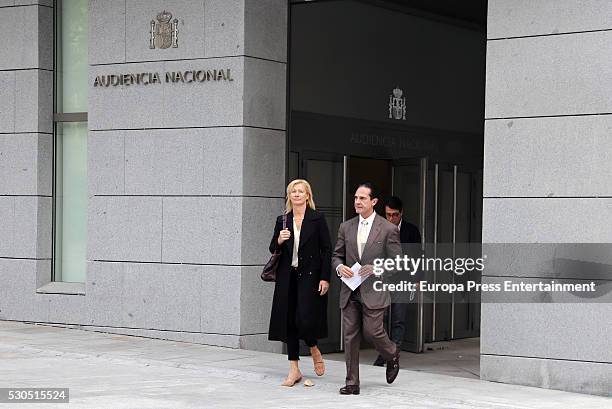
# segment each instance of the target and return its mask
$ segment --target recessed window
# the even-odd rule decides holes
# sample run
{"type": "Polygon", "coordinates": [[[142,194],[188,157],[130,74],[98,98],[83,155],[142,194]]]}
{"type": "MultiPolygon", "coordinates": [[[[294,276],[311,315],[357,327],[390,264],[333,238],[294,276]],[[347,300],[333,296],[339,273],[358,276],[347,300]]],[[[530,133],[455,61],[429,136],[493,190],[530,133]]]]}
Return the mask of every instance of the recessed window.
{"type": "Polygon", "coordinates": [[[55,55],[54,164],[54,206],[53,281],[74,282],[84,282],[86,269],[87,224],[87,133],[88,67],[88,0],[57,0],[55,4],[55,55]]]}

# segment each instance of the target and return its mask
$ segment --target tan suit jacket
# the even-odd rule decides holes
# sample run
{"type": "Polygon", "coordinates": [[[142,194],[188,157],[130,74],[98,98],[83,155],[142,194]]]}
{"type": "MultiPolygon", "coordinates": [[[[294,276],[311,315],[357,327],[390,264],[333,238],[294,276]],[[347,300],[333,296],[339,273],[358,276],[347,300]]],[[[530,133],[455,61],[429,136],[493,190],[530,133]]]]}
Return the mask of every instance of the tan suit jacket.
{"type": "MultiPolygon", "coordinates": [[[[332,270],[337,271],[338,265],[343,264],[351,267],[356,261],[363,265],[373,265],[375,258],[395,258],[403,253],[400,241],[400,234],[398,228],[384,218],[377,214],[374,219],[361,259],[358,252],[357,238],[359,215],[342,223],[339,229],[337,241],[332,258],[332,270]]],[[[390,294],[386,291],[375,291],[372,284],[377,280],[383,280],[394,272],[386,272],[379,278],[371,274],[361,285],[360,290],[361,299],[368,309],[377,309],[386,308],[390,303],[390,294]]],[[[347,284],[341,283],[340,300],[340,308],[344,309],[348,302],[351,291],[347,284]]]]}

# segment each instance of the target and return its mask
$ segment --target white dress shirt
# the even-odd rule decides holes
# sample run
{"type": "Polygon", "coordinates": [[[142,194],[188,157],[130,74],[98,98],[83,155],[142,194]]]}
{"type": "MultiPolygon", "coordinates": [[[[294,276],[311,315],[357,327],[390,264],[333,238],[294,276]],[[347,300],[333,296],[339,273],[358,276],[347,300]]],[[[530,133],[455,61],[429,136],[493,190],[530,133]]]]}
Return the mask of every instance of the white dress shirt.
{"type": "Polygon", "coordinates": [[[300,228],[298,228],[297,224],[294,219],[293,225],[294,235],[294,242],[292,260],[291,266],[295,268],[299,267],[298,266],[298,252],[299,248],[300,232],[300,228]]]}
{"type": "MultiPolygon", "coordinates": [[[[363,248],[367,242],[374,220],[376,216],[376,212],[372,212],[372,213],[369,217],[364,219],[360,214],[359,217],[359,221],[357,235],[357,241],[359,257],[361,257],[363,248]],[[367,221],[367,224],[363,224],[364,221],[367,221]],[[363,244],[361,244],[361,239],[363,239],[363,244]]],[[[339,272],[339,267],[344,264],[339,264],[336,268],[336,273],[339,278],[342,275],[339,272]]]]}
{"type": "Polygon", "coordinates": [[[376,213],[372,211],[372,213],[368,218],[364,218],[359,214],[359,223],[358,227],[357,240],[359,257],[361,258],[364,248],[367,242],[376,213]]]}

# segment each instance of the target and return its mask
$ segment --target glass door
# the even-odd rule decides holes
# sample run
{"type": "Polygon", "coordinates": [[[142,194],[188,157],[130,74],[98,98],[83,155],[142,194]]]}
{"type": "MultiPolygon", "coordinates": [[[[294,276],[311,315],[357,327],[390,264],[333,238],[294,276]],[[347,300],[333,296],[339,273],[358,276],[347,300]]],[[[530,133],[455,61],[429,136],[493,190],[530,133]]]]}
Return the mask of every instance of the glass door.
{"type": "MultiPolygon", "coordinates": [[[[444,163],[424,158],[393,160],[392,175],[393,195],[399,197],[403,203],[403,219],[418,227],[421,235],[420,251],[428,257],[470,257],[477,248],[481,238],[480,234],[481,226],[482,171],[461,165],[444,163]]],[[[402,350],[413,352],[423,352],[423,343],[477,336],[479,335],[480,301],[477,296],[468,292],[450,294],[443,292],[416,293],[403,300],[408,302],[406,321],[406,330],[402,350]]],[[[481,280],[477,273],[458,275],[451,272],[429,271],[421,278],[431,283],[463,283],[467,280],[481,280]]],[[[419,246],[409,245],[410,252],[419,253],[419,246]]]]}
{"type": "MultiPolygon", "coordinates": [[[[366,179],[375,182],[384,197],[397,196],[403,201],[403,219],[418,227],[422,242],[409,245],[410,252],[423,252],[429,257],[453,257],[471,251],[469,243],[480,243],[482,187],[482,170],[469,168],[462,165],[443,163],[426,158],[411,158],[395,160],[354,157],[333,153],[308,151],[290,152],[289,172],[292,178],[299,176],[308,180],[312,186],[317,209],[324,213],[329,226],[332,245],[336,242],[338,228],[343,221],[354,216],[353,201],[353,189],[357,183],[366,179]]],[[[415,292],[408,300],[406,316],[406,329],[401,349],[411,352],[423,352],[424,343],[475,336],[479,335],[480,300],[470,293],[431,293],[415,292]]],[[[340,285],[331,285],[328,300],[328,338],[320,340],[319,347],[324,354],[343,350],[341,320],[341,312],[338,306],[340,285]]],[[[459,282],[466,280],[480,281],[480,277],[473,274],[458,276],[450,272],[432,271],[422,278],[430,283],[459,282]]],[[[375,209],[384,216],[384,204],[375,209]]]]}
{"type": "MultiPolygon", "coordinates": [[[[482,211],[481,207],[482,195],[482,170],[472,169],[465,165],[434,162],[429,164],[427,176],[427,193],[425,227],[428,255],[437,258],[475,257],[479,249],[482,211]]],[[[424,307],[424,342],[442,341],[475,336],[479,336],[480,300],[472,293],[466,291],[453,293],[441,292],[428,293],[424,307]]],[[[427,273],[426,280],[430,283],[461,283],[465,285],[467,280],[480,281],[480,272],[459,275],[451,271],[432,271],[427,273]]]]}
{"type": "MultiPolygon", "coordinates": [[[[425,240],[426,190],[427,158],[411,158],[392,161],[392,195],[401,198],[403,206],[403,220],[413,224],[418,228],[421,236],[421,243],[412,243],[405,247],[412,256],[417,257],[421,254],[413,254],[422,251],[425,240]]],[[[423,332],[423,306],[424,302],[422,293],[415,292],[401,298],[400,302],[407,303],[405,321],[406,327],[402,349],[411,352],[423,352],[423,332]]]]}
{"type": "MultiPolygon", "coordinates": [[[[321,211],[325,216],[330,232],[332,248],[335,244],[339,227],[345,218],[346,210],[346,157],[339,154],[303,151],[290,157],[294,160],[298,159],[299,167],[298,172],[301,177],[309,181],[311,185],[317,210],[321,211]]],[[[334,281],[336,276],[332,275],[332,281],[328,295],[327,317],[328,321],[328,337],[317,342],[322,353],[330,353],[342,350],[341,317],[339,306],[339,300],[340,286],[334,281]]]]}

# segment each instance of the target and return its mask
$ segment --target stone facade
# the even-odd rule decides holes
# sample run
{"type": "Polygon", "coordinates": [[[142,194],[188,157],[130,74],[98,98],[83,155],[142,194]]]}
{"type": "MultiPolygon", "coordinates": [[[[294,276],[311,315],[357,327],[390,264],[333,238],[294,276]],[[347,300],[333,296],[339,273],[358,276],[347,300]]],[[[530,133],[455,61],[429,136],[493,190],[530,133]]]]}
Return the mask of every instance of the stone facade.
{"type": "MultiPolygon", "coordinates": [[[[489,0],[488,20],[483,225],[483,243],[612,243],[612,182],[612,162],[607,158],[612,150],[610,135],[612,127],[611,69],[612,41],[612,3],[605,1],[576,2],[570,1],[489,0]]],[[[612,376],[612,353],[610,349],[612,303],[552,304],[484,304],[482,308],[481,339],[481,379],[598,394],[609,394],[612,376]]],[[[503,273],[518,277],[541,277],[542,271],[509,270],[503,273]]],[[[500,277],[484,276],[483,282],[496,282],[500,277]]]]}
{"type": "Polygon", "coordinates": [[[0,3],[0,16],[11,25],[5,29],[12,37],[0,51],[1,150],[0,213],[0,236],[0,274],[4,283],[0,291],[0,319],[74,324],[103,330],[234,347],[280,351],[280,345],[266,341],[272,287],[259,279],[259,271],[267,259],[267,244],[274,219],[283,207],[285,175],[285,125],[287,46],[287,2],[279,0],[134,1],[128,0],[91,0],[89,22],[88,184],[89,188],[87,272],[85,286],[51,283],[52,169],[53,2],[23,5],[11,1],[0,3]],[[165,9],[178,19],[179,47],[163,49],[149,49],[149,22],[165,9]],[[98,74],[160,72],[161,85],[92,87],[98,74]],[[232,81],[166,84],[163,72],[230,69],[232,81]]]}

